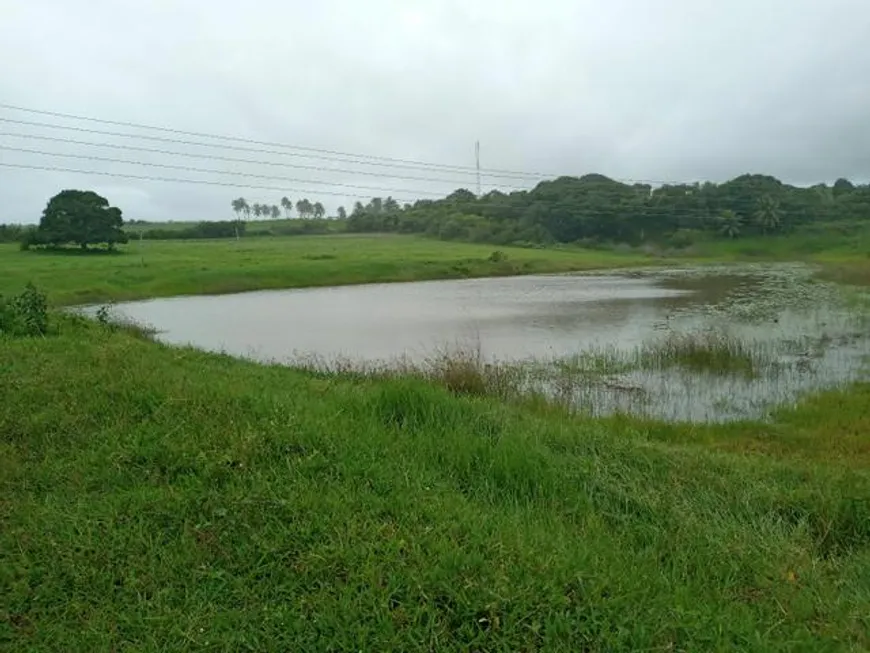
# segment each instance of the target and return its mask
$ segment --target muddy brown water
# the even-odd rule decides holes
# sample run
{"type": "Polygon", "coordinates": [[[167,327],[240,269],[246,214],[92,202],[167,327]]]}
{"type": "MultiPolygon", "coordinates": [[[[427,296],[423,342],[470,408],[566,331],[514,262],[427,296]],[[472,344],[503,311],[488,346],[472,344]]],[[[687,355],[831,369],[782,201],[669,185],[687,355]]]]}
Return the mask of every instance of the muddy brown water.
{"type": "Polygon", "coordinates": [[[264,361],[290,364],[311,357],[367,363],[404,359],[420,362],[442,347],[471,346],[495,361],[555,360],[590,352],[628,352],[669,332],[717,328],[767,348],[795,368],[793,373],[751,380],[673,370],[637,370],[620,376],[621,380],[579,390],[575,401],[584,409],[600,415],[620,410],[669,419],[709,420],[764,416],[772,406],[793,401],[805,392],[866,377],[868,348],[864,318],[847,306],[835,288],[814,282],[807,269],[797,266],[753,266],[738,268],[695,268],[385,284],[258,292],[216,296],[193,296],[124,303],[111,308],[115,317],[154,327],[160,340],[264,361]]]}

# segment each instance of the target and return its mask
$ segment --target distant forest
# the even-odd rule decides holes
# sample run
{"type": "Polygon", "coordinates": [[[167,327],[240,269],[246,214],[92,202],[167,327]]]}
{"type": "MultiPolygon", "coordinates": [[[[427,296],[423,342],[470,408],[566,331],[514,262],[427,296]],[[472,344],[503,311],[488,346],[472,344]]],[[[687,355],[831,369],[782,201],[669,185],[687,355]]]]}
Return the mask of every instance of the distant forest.
{"type": "Polygon", "coordinates": [[[843,178],[832,185],[820,184],[809,188],[792,186],[766,175],[743,175],[723,184],[707,183],[659,186],[621,183],[601,175],[593,174],[580,177],[564,177],[540,183],[535,189],[507,194],[495,191],[478,198],[468,190],[458,190],[441,201],[422,200],[402,208],[392,201],[376,199],[366,205],[357,202],[347,221],[348,232],[392,232],[424,234],[438,238],[502,244],[517,243],[627,243],[635,246],[649,241],[683,247],[701,238],[740,238],[746,236],[783,233],[811,224],[846,225],[862,222],[870,225],[870,185],[857,186],[843,178]]]}
{"type": "MultiPolygon", "coordinates": [[[[356,203],[349,215],[340,206],[335,219],[327,220],[322,204],[301,200],[295,204],[300,218],[279,224],[258,223],[257,229],[246,228],[251,215],[276,219],[282,212],[278,206],[249,206],[243,198],[233,200],[232,207],[237,217],[236,221],[189,223],[184,228],[166,228],[139,221],[128,222],[142,237],[157,239],[198,238],[230,238],[242,235],[290,235],[341,231],[419,234],[435,238],[497,244],[627,244],[635,247],[649,242],[679,248],[713,238],[729,239],[803,231],[830,230],[846,233],[870,225],[870,184],[856,185],[845,179],[809,187],[795,187],[765,175],[743,175],[726,182],[653,186],[645,184],[626,184],[595,173],[581,177],[564,177],[540,183],[534,190],[503,193],[495,190],[479,198],[463,188],[440,200],[422,200],[402,206],[391,197],[356,203]]],[[[0,242],[20,241],[29,228],[18,225],[0,225],[0,242]]],[[[294,206],[287,197],[280,199],[284,214],[289,218],[294,206]]]]}

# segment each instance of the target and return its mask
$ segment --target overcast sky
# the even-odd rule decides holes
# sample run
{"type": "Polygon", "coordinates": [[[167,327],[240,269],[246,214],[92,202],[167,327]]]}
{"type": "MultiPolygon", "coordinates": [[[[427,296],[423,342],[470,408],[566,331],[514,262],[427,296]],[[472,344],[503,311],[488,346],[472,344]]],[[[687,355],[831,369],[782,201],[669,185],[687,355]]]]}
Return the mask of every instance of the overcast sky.
{"type": "MultiPolygon", "coordinates": [[[[233,196],[277,204],[282,195],[320,200],[331,210],[364,196],[393,195],[402,201],[446,193],[461,185],[476,190],[474,174],[367,165],[278,148],[277,144],[474,167],[474,141],[481,140],[481,167],[557,175],[599,172],[616,178],[680,181],[723,180],[745,172],[765,172],[800,185],[846,177],[866,183],[870,173],[870,2],[859,0],[250,0],[241,2],[222,0],[0,0],[0,104],[276,143],[269,153],[229,140],[209,148],[8,122],[13,120],[117,132],[131,129],[0,109],[0,162],[218,182],[227,186],[207,186],[0,167],[1,221],[35,222],[48,197],[63,188],[94,188],[133,219],[228,219],[233,196]],[[92,156],[282,178],[277,180],[34,154],[4,148],[92,156]],[[122,146],[268,162],[263,165],[131,150],[122,146]],[[22,135],[118,145],[114,148],[29,138],[22,135]],[[292,165],[337,168],[351,172],[312,171],[292,165]],[[233,184],[269,186],[280,190],[237,187],[233,184]]],[[[484,173],[483,188],[529,187],[535,179],[497,179],[484,173]]],[[[200,141],[183,135],[137,130],[135,134],[200,141]]]]}

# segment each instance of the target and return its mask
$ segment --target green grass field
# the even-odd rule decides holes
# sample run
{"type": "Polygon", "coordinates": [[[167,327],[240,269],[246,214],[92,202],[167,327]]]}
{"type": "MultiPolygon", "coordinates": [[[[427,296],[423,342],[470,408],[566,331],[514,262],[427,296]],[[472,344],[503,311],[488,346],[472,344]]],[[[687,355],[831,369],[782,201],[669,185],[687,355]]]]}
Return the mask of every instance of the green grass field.
{"type": "Polygon", "coordinates": [[[64,325],[60,336],[4,342],[0,350],[0,516],[0,647],[7,651],[392,650],[858,651],[870,648],[870,447],[870,385],[824,395],[766,425],[693,428],[619,420],[570,419],[556,410],[528,410],[491,400],[456,397],[434,386],[408,379],[374,382],[325,377],[167,347],[93,325],[64,325]]]}
{"type": "Polygon", "coordinates": [[[444,242],[404,236],[325,236],[245,238],[238,242],[234,240],[133,242],[115,254],[69,252],[22,252],[12,245],[0,245],[0,295],[16,292],[29,280],[48,293],[51,303],[57,305],[189,294],[215,294],[248,290],[395,281],[568,271],[656,262],[651,257],[602,251],[526,249],[444,242]],[[505,253],[505,260],[488,260],[495,250],[505,253]]]}
{"type": "Polygon", "coordinates": [[[860,224],[846,225],[824,224],[805,227],[798,231],[787,235],[746,238],[727,239],[717,238],[701,242],[691,248],[695,255],[703,259],[710,259],[744,261],[748,260],[781,261],[808,260],[836,263],[846,261],[860,261],[866,264],[870,259],[870,225],[860,224]]]}
{"type": "MultiPolygon", "coordinates": [[[[599,419],[571,416],[555,406],[457,395],[431,382],[399,376],[381,379],[310,373],[157,344],[132,331],[56,315],[46,338],[0,338],[0,651],[182,651],[870,651],[870,383],[817,395],[761,424],[679,425],[622,417],[599,419]]],[[[311,237],[230,242],[156,243],[116,256],[65,256],[0,249],[0,293],[17,292],[29,279],[48,291],[54,304],[157,295],[477,274],[562,270],[641,263],[651,259],[610,253],[504,249],[507,262],[487,262],[493,248],[396,237],[311,237]]],[[[837,253],[827,273],[855,283],[869,279],[867,259],[837,253]]]]}
{"type": "Polygon", "coordinates": [[[575,249],[528,249],[432,240],[409,235],[327,235],[247,238],[240,240],[134,241],[114,254],[67,251],[20,252],[15,245],[0,243],[0,294],[12,294],[30,280],[47,293],[53,306],[190,294],[216,294],[251,290],[365,283],[577,271],[610,267],[760,260],[805,260],[825,264],[830,278],[863,283],[870,260],[870,242],[865,238],[832,237],[825,240],[806,236],[707,242],[669,258],[632,251],[575,249]],[[489,260],[494,251],[504,252],[505,260],[489,260]]]}
{"type": "MultiPolygon", "coordinates": [[[[294,218],[288,219],[284,218],[274,219],[259,219],[245,220],[245,230],[250,234],[259,232],[280,231],[290,229],[298,229],[304,224],[313,222],[309,220],[302,220],[294,218]]],[[[125,223],[124,230],[132,236],[137,236],[141,233],[151,230],[172,231],[181,231],[195,227],[199,223],[196,221],[168,221],[164,222],[125,223]]],[[[318,220],[319,225],[333,233],[344,232],[344,222],[330,220],[318,220]]]]}

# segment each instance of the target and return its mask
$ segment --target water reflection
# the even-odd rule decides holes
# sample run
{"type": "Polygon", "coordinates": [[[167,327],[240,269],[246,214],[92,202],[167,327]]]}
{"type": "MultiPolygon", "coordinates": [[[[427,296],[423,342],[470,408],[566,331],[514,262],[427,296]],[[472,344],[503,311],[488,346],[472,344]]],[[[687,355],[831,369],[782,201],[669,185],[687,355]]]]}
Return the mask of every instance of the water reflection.
{"type": "Polygon", "coordinates": [[[713,328],[726,331],[774,359],[761,377],[751,379],[673,369],[635,369],[587,380],[573,387],[575,405],[598,415],[621,410],[663,418],[701,420],[763,416],[771,405],[795,400],[803,392],[865,377],[869,348],[865,322],[844,304],[837,288],[813,282],[808,270],[799,266],[755,266],[748,268],[657,270],[585,275],[563,275],[375,285],[245,293],[233,295],[173,298],[123,304],[114,308],[120,317],[155,327],[161,340],[272,362],[291,363],[311,354],[325,360],[337,358],[365,363],[402,359],[421,362],[438,347],[460,343],[480,349],[484,357],[500,361],[554,360],[605,352],[629,360],[640,346],[670,333],[690,333],[713,328]]]}
{"type": "Polygon", "coordinates": [[[675,306],[665,300],[693,292],[665,287],[651,279],[634,279],[615,276],[538,276],[532,277],[373,285],[317,289],[259,292],[219,296],[173,298],[123,304],[115,308],[122,316],[158,328],[160,339],[173,344],[188,344],[265,361],[288,362],[298,355],[312,353],[325,357],[344,356],[362,360],[387,360],[402,356],[419,360],[438,345],[464,340],[479,343],[486,355],[503,360],[518,360],[529,356],[572,352],[583,345],[637,343],[675,306]]]}

